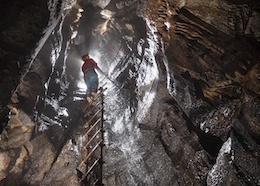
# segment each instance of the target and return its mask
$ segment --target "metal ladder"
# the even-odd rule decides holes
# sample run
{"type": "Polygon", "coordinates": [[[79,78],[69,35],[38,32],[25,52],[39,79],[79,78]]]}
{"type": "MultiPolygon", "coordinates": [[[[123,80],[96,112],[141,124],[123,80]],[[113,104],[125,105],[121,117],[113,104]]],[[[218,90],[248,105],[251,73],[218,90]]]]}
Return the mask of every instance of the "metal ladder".
{"type": "Polygon", "coordinates": [[[100,88],[97,95],[93,99],[92,105],[88,104],[83,110],[85,121],[85,123],[83,127],[84,131],[84,137],[87,138],[86,144],[83,145],[83,151],[85,156],[77,168],[77,172],[80,172],[80,178],[79,178],[81,185],[88,186],[99,186],[103,185],[102,180],[102,176],[103,158],[104,136],[103,121],[104,123],[104,94],[103,94],[106,89],[100,88]]]}

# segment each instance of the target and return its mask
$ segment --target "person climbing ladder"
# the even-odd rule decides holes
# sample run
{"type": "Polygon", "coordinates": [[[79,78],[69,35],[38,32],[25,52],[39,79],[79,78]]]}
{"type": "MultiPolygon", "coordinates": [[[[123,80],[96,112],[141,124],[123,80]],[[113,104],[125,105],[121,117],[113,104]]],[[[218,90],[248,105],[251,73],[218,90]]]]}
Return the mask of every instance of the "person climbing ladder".
{"type": "Polygon", "coordinates": [[[84,78],[87,88],[86,97],[87,95],[87,101],[91,103],[92,103],[92,101],[91,97],[92,97],[97,95],[99,79],[98,81],[98,75],[95,70],[97,68],[98,68],[97,62],[90,58],[89,54],[86,54],[82,56],[83,63],[82,67],[82,71],[84,74],[84,78]]]}

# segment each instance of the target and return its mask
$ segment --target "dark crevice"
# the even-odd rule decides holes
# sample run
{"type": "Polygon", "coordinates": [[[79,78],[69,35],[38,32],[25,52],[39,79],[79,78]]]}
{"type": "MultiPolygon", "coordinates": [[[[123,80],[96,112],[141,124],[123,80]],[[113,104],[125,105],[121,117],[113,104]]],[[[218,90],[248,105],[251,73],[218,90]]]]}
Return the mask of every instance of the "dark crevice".
{"type": "Polygon", "coordinates": [[[193,125],[192,121],[190,121],[190,118],[185,114],[183,114],[185,121],[186,119],[188,129],[191,133],[193,130],[198,135],[199,141],[203,148],[211,155],[215,157],[217,157],[219,151],[223,143],[223,142],[220,138],[213,135],[209,133],[205,133],[197,127],[193,125]]]}
{"type": "Polygon", "coordinates": [[[221,34],[222,36],[227,34],[225,34],[219,30],[215,30],[217,29],[215,28],[209,24],[202,20],[198,17],[193,14],[188,10],[184,8],[182,8],[181,10],[180,8],[180,13],[186,17],[187,19],[192,21],[204,27],[210,31],[205,30],[201,30],[200,28],[198,29],[202,31],[205,36],[213,36],[212,34],[216,35],[220,35],[221,34]]]}
{"type": "MultiPolygon", "coordinates": [[[[188,127],[189,132],[195,132],[197,135],[199,139],[199,143],[202,145],[203,149],[207,151],[210,155],[216,158],[221,147],[223,143],[223,142],[220,138],[213,135],[209,133],[205,133],[199,128],[195,126],[194,125],[190,119],[182,109],[181,108],[183,117],[184,118],[187,124],[187,129],[188,127]]],[[[169,104],[174,105],[178,105],[178,104],[175,100],[171,99],[166,102],[169,104]]]]}

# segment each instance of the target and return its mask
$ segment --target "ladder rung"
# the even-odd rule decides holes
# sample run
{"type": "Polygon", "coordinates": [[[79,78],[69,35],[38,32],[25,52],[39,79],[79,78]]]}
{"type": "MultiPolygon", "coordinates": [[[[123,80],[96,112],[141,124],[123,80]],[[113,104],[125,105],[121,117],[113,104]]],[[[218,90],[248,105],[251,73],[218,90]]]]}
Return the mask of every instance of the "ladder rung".
{"type": "Polygon", "coordinates": [[[86,162],[95,151],[101,143],[103,140],[101,139],[96,145],[93,149],[86,157],[81,163],[79,166],[80,169],[86,162]]]}
{"type": "Polygon", "coordinates": [[[85,179],[85,178],[92,170],[98,163],[100,159],[101,158],[97,159],[87,171],[87,172],[83,174],[81,181],[85,179]]]}
{"type": "Polygon", "coordinates": [[[84,147],[84,148],[88,148],[88,147],[90,144],[99,133],[101,131],[100,128],[97,132],[96,130],[96,133],[89,139],[87,143],[84,147]]]}
{"type": "Polygon", "coordinates": [[[89,121],[85,123],[83,127],[86,127],[95,117],[100,111],[103,111],[101,110],[105,107],[103,105],[92,117],[88,120],[89,121]]]}
{"type": "MultiPolygon", "coordinates": [[[[97,104],[85,113],[84,116],[85,117],[90,113],[98,106],[103,102],[100,101],[98,102],[97,103],[97,104]]],[[[86,109],[89,108],[88,106],[82,110],[85,112],[86,109]]]]}
{"type": "Polygon", "coordinates": [[[98,182],[100,179],[97,179],[93,184],[93,186],[95,186],[98,182]]]}
{"type": "Polygon", "coordinates": [[[101,118],[100,118],[94,123],[95,124],[90,127],[92,128],[89,128],[87,132],[83,135],[86,136],[92,131],[95,126],[97,126],[97,125],[101,120],[101,118]]]}

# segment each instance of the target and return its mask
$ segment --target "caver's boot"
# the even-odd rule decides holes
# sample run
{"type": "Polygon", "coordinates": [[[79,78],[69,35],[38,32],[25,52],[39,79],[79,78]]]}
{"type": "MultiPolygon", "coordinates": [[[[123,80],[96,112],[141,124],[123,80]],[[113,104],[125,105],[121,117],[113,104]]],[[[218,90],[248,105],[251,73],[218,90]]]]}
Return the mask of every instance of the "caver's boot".
{"type": "Polygon", "coordinates": [[[96,97],[100,94],[96,92],[92,92],[91,95],[94,97],[96,97]]]}
{"type": "Polygon", "coordinates": [[[95,106],[96,106],[96,103],[92,96],[90,97],[89,95],[86,99],[90,105],[95,106]]]}

